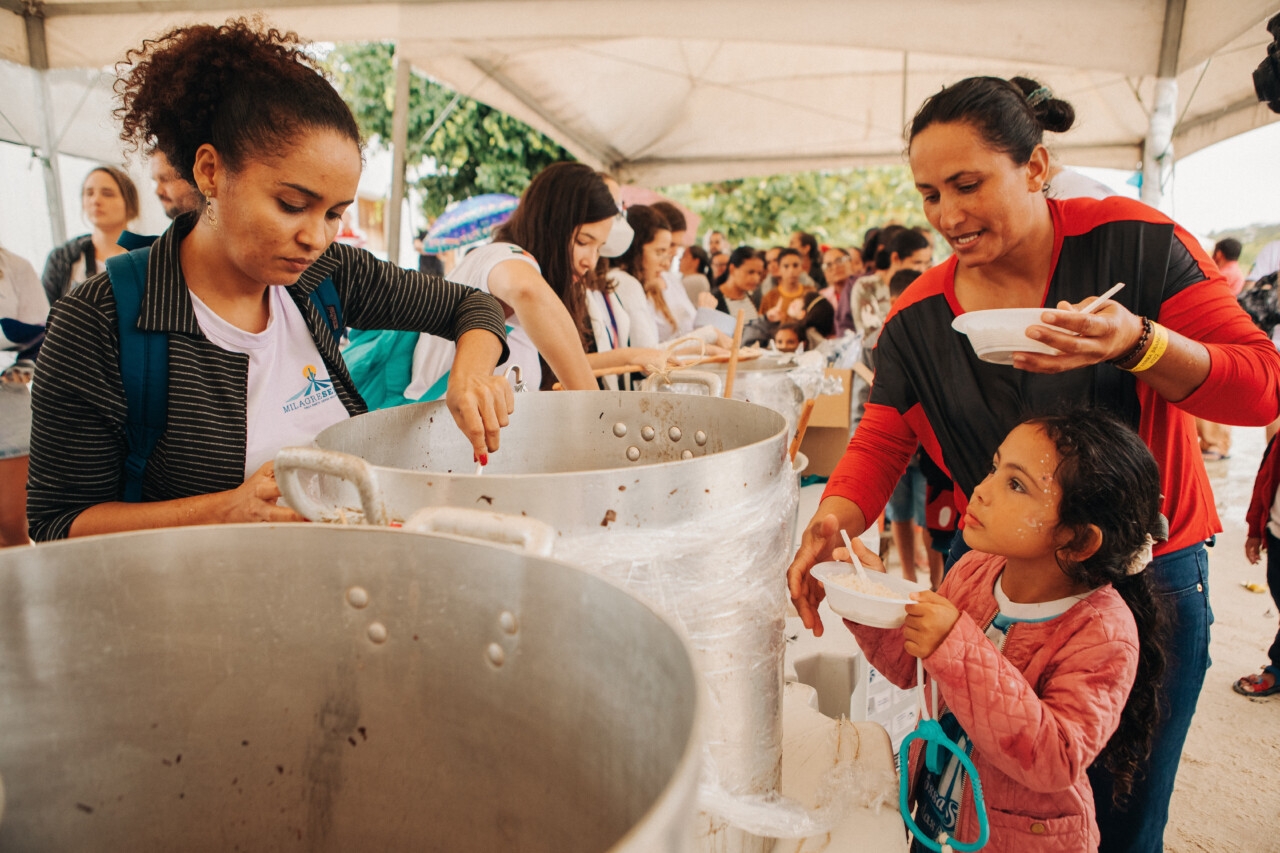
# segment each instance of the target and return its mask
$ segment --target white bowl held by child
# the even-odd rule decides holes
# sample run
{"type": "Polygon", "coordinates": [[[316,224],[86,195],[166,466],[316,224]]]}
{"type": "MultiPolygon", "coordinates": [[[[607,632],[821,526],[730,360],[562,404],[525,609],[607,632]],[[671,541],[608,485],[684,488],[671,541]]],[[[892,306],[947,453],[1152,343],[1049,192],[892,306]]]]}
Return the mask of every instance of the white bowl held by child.
{"type": "Polygon", "coordinates": [[[905,620],[905,606],[911,602],[910,593],[928,589],[928,585],[916,583],[875,571],[867,571],[868,578],[865,582],[857,575],[852,564],[844,562],[825,562],[814,565],[810,575],[824,584],[828,602],[835,613],[856,623],[881,628],[899,628],[905,620]]]}
{"type": "Polygon", "coordinates": [[[982,360],[998,364],[1011,364],[1014,352],[1028,352],[1054,355],[1061,352],[1055,348],[1027,337],[1026,330],[1030,325],[1045,325],[1041,319],[1045,308],[1008,308],[966,312],[956,317],[951,324],[954,329],[968,336],[975,353],[982,360]]]}

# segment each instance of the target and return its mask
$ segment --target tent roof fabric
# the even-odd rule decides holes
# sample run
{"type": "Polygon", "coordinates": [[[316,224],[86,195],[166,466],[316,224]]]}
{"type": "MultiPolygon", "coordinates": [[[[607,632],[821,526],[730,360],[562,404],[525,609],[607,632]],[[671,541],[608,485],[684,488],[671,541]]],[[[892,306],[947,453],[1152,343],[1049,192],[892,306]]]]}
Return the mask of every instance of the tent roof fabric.
{"type": "MultiPolygon", "coordinates": [[[[651,186],[802,170],[902,162],[905,125],[922,100],[946,84],[974,74],[1033,76],[1075,105],[1078,126],[1050,143],[1066,163],[1131,169],[1138,167],[1152,106],[1167,9],[1185,8],[1177,57],[1178,101],[1173,150],[1179,157],[1277,118],[1253,97],[1251,74],[1271,41],[1264,22],[1278,7],[1275,0],[1075,0],[904,0],[852,3],[847,0],[678,0],[430,0],[367,4],[348,0],[261,0],[267,20],[317,41],[394,40],[417,69],[465,94],[517,116],[561,142],[578,157],[628,180],[651,186]]],[[[106,68],[147,37],[182,22],[218,22],[250,11],[219,0],[0,0],[0,48],[0,58],[26,65],[30,59],[24,8],[39,9],[51,68],[106,68]]],[[[11,119],[12,86],[0,91],[0,116],[11,119]]]]}

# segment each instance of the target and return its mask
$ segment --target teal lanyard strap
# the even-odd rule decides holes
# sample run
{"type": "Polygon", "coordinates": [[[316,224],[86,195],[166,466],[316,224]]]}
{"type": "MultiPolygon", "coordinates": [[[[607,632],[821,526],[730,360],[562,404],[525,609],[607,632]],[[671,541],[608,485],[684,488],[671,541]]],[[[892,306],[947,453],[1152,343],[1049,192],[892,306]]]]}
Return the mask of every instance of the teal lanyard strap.
{"type": "MultiPolygon", "coordinates": [[[[985,846],[989,838],[989,825],[985,802],[977,772],[969,756],[947,737],[937,720],[931,718],[924,696],[924,673],[921,659],[917,659],[917,689],[921,721],[918,727],[901,742],[899,755],[900,781],[899,810],[912,835],[930,850],[941,853],[952,850],[962,853],[973,853],[985,846]],[[924,761],[928,771],[937,774],[944,768],[939,746],[957,756],[964,772],[968,774],[972,784],[975,807],[978,813],[979,835],[975,841],[965,842],[943,836],[939,841],[924,836],[912,817],[909,805],[909,747],[914,740],[923,740],[925,752],[924,761]]],[[[933,706],[937,708],[937,682],[932,684],[933,706]]]]}

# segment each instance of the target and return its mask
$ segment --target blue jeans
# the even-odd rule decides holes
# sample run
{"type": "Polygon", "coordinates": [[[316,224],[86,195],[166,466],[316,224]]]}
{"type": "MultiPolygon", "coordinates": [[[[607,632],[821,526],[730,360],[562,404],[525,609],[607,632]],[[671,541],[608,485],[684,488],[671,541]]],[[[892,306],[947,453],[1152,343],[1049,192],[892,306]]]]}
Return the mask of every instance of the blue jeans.
{"type": "Polygon", "coordinates": [[[886,519],[891,523],[915,521],[918,526],[924,527],[926,523],[926,480],[919,466],[913,460],[900,478],[885,508],[886,519]]]}
{"type": "Polygon", "coordinates": [[[1162,683],[1163,703],[1161,718],[1155,729],[1151,755],[1145,768],[1134,781],[1132,792],[1123,810],[1113,807],[1111,775],[1095,764],[1088,772],[1093,789],[1101,838],[1100,853],[1161,853],[1169,803],[1182,750],[1210,660],[1209,655],[1209,632],[1213,619],[1208,590],[1208,556],[1203,543],[1158,557],[1145,571],[1151,572],[1157,594],[1165,603],[1170,625],[1169,641],[1166,650],[1166,673],[1162,683]]]}

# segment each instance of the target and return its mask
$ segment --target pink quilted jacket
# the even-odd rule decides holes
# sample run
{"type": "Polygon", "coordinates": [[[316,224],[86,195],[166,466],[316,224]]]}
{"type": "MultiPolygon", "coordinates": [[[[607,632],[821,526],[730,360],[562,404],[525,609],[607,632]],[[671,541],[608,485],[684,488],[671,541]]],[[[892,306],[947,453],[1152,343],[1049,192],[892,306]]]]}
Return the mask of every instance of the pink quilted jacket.
{"type": "MultiPolygon", "coordinates": [[[[1138,633],[1128,606],[1111,586],[1100,588],[1055,619],[1042,623],[1015,623],[1009,630],[1002,655],[983,633],[998,611],[992,589],[1006,559],[971,551],[948,574],[939,591],[956,605],[962,614],[942,644],[924,662],[926,681],[937,681],[941,703],[953,712],[974,744],[972,756],[986,801],[991,833],[986,851],[993,853],[1041,851],[1097,851],[1099,839],[1091,788],[1086,771],[1116,729],[1137,671],[1138,633]]],[[[915,659],[904,651],[901,629],[885,630],[847,623],[871,664],[903,689],[915,685],[915,659]]],[[[978,823],[970,785],[964,785],[956,836],[966,842],[977,838],[978,823]]],[[[911,754],[912,780],[916,779],[922,758],[917,740],[911,754]]]]}

